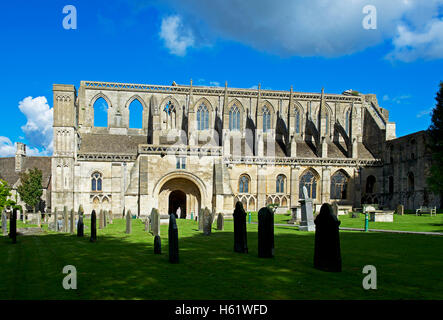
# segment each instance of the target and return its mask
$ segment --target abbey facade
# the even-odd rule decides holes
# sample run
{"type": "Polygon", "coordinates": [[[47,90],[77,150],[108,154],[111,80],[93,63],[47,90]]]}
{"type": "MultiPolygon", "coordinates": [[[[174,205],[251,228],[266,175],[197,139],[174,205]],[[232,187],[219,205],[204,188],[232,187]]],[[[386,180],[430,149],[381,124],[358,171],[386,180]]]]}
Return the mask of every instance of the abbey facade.
{"type": "Polygon", "coordinates": [[[412,210],[425,202],[435,202],[434,196],[426,191],[424,172],[429,169],[421,133],[396,140],[394,123],[390,122],[388,111],[379,106],[375,95],[346,92],[342,94],[312,93],[267,90],[220,87],[209,87],[175,84],[168,86],[82,81],[78,90],[72,85],[54,85],[54,153],[52,157],[51,210],[61,210],[65,206],[76,210],[81,203],[87,213],[94,209],[110,210],[117,215],[128,209],[133,215],[144,216],[150,214],[152,208],[158,208],[161,214],[176,212],[179,207],[182,217],[189,217],[205,207],[228,215],[232,214],[235,203],[241,201],[247,211],[255,211],[268,204],[279,204],[279,212],[286,212],[291,206],[298,206],[304,185],[316,205],[336,201],[343,206],[361,208],[362,203],[378,203],[382,206],[394,208],[401,203],[412,210]],[[96,103],[100,98],[107,107],[107,127],[94,127],[94,114],[97,110],[96,103]],[[142,117],[140,128],[130,127],[130,117],[142,117]],[[130,109],[136,99],[143,107],[137,114],[130,109]]]}

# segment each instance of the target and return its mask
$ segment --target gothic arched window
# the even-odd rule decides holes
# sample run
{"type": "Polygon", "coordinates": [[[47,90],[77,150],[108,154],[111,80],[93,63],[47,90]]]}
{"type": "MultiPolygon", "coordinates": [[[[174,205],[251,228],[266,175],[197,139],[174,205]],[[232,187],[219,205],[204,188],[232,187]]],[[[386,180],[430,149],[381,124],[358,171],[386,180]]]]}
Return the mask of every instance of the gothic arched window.
{"type": "Polygon", "coordinates": [[[283,175],[279,175],[276,180],[276,193],[284,193],[285,191],[285,187],[286,177],[283,175]]]}
{"type": "Polygon", "coordinates": [[[205,130],[209,129],[209,113],[208,109],[204,103],[202,103],[199,107],[197,111],[197,130],[205,130]]]}
{"type": "Polygon", "coordinates": [[[102,174],[98,172],[94,172],[92,175],[91,180],[91,190],[94,191],[102,191],[102,174]]]}
{"type": "Polygon", "coordinates": [[[297,108],[295,112],[295,131],[296,133],[300,133],[300,112],[297,108]]]}
{"type": "Polygon", "coordinates": [[[307,190],[308,196],[309,197],[313,199],[317,198],[316,197],[317,181],[315,176],[313,172],[312,171],[308,171],[301,177],[299,185],[299,196],[302,200],[304,198],[303,187],[305,186],[307,190]]]}
{"type": "Polygon", "coordinates": [[[235,105],[233,105],[229,113],[229,129],[232,131],[239,131],[240,129],[240,112],[237,106],[235,105]]]}
{"type": "Polygon", "coordinates": [[[167,101],[169,102],[164,106],[163,111],[164,115],[163,116],[163,122],[164,126],[163,129],[175,129],[176,127],[176,109],[174,105],[171,101],[167,101]]]}
{"type": "Polygon", "coordinates": [[[269,110],[265,105],[263,108],[263,132],[267,132],[271,130],[271,114],[269,110]]]}
{"type": "Polygon", "coordinates": [[[350,127],[350,110],[347,110],[345,116],[345,131],[347,135],[349,135],[350,127]]]}
{"type": "Polygon", "coordinates": [[[342,171],[337,171],[331,178],[331,199],[345,199],[347,198],[348,178],[342,171]]]}
{"type": "Polygon", "coordinates": [[[242,175],[239,180],[239,193],[248,193],[249,191],[249,177],[246,175],[242,175]]]}

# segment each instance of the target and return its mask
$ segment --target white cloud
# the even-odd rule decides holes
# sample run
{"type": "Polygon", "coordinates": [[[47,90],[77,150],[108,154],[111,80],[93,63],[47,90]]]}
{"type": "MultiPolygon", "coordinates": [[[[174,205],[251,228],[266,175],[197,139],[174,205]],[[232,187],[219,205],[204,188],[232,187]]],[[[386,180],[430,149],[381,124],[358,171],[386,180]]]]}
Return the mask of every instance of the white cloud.
{"type": "Polygon", "coordinates": [[[413,61],[421,58],[427,60],[438,59],[443,58],[443,20],[433,19],[426,26],[423,31],[415,31],[403,25],[397,27],[397,34],[393,41],[394,49],[391,53],[387,55],[387,58],[407,62],[413,61]]]}
{"type": "MultiPolygon", "coordinates": [[[[395,38],[398,43],[404,41],[406,34],[402,34],[398,26],[407,25],[413,30],[420,30],[429,20],[434,19],[438,16],[439,6],[443,5],[443,0],[429,0],[425,1],[415,0],[373,0],[369,2],[377,8],[377,28],[373,30],[363,29],[362,22],[366,15],[362,11],[364,6],[368,4],[367,0],[340,1],[326,0],[281,0],[276,3],[274,0],[263,0],[252,3],[244,0],[211,0],[190,0],[186,1],[168,0],[172,7],[184,17],[184,21],[188,22],[195,34],[202,30],[210,30],[215,37],[237,41],[257,49],[283,56],[290,56],[294,55],[307,56],[336,57],[357,52],[395,38]]],[[[438,58],[439,45],[416,47],[417,56],[423,55],[438,58]]],[[[439,24],[435,24],[429,31],[425,43],[433,39],[440,39],[441,33],[439,24]]],[[[176,30],[175,23],[169,28],[176,30]]]]}
{"type": "MultiPolygon", "coordinates": [[[[19,102],[19,109],[27,117],[27,123],[23,126],[21,128],[30,144],[44,149],[43,153],[48,154],[52,153],[53,128],[52,129],[53,119],[53,109],[48,105],[47,100],[44,96],[34,98],[28,97],[19,102]]],[[[32,148],[28,148],[29,152],[39,152],[38,149],[33,150],[32,148]]]]}
{"type": "Polygon", "coordinates": [[[171,54],[179,56],[185,56],[186,52],[189,47],[193,47],[195,42],[193,33],[190,28],[185,28],[181,20],[181,16],[175,15],[163,18],[161,23],[160,38],[164,41],[165,45],[169,50],[171,54]]]}
{"type": "Polygon", "coordinates": [[[216,87],[220,86],[220,82],[216,81],[211,81],[210,84],[212,86],[216,86],[216,87]]]}
{"type": "MultiPolygon", "coordinates": [[[[0,157],[13,157],[15,156],[16,148],[16,143],[12,143],[10,139],[9,138],[4,136],[0,136],[0,157]]],[[[50,155],[47,150],[40,151],[39,149],[26,146],[26,152],[27,156],[45,156],[50,155]]]]}
{"type": "Polygon", "coordinates": [[[430,118],[431,114],[431,113],[433,109],[433,107],[428,108],[430,109],[423,110],[418,113],[417,113],[416,117],[419,118],[420,118],[424,116],[429,116],[430,118]]]}

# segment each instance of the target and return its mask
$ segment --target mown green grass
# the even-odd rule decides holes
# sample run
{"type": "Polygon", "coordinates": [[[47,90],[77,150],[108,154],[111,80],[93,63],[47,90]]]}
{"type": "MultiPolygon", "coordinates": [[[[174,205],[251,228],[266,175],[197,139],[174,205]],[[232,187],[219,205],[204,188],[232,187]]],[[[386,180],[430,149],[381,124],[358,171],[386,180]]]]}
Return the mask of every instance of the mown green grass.
{"type": "Polygon", "coordinates": [[[0,237],[0,299],[443,299],[442,255],[443,237],[435,236],[353,232],[340,232],[343,267],[342,273],[326,273],[313,268],[314,232],[299,232],[293,227],[275,227],[275,258],[263,259],[257,257],[257,224],[247,224],[249,254],[240,254],[233,252],[233,221],[225,221],[225,231],[213,231],[212,236],[205,236],[197,230],[197,223],[189,220],[178,220],[180,257],[180,264],[169,264],[168,257],[167,225],[161,225],[162,255],[153,255],[153,236],[145,232],[142,221],[133,219],[133,231],[131,235],[125,234],[125,221],[117,218],[113,224],[98,232],[98,241],[90,244],[88,227],[84,238],[78,238],[74,235],[50,232],[33,236],[19,236],[13,245],[8,237],[0,237]],[[376,266],[378,274],[378,290],[364,290],[362,286],[362,268],[368,264],[376,266]],[[65,275],[61,271],[65,265],[73,265],[77,268],[78,290],[64,290],[61,284],[65,275]]]}

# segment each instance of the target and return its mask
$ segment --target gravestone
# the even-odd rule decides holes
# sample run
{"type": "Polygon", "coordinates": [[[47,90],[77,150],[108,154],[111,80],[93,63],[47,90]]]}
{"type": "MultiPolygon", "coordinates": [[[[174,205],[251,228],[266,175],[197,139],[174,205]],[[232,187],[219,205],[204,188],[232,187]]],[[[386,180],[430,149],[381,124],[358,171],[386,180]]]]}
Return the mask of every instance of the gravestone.
{"type": "Polygon", "coordinates": [[[332,208],[334,215],[338,217],[339,213],[339,210],[337,202],[335,202],[332,204],[332,208]]]}
{"type": "Polygon", "coordinates": [[[17,210],[18,209],[14,208],[11,215],[10,222],[10,238],[12,239],[12,243],[14,244],[16,243],[17,229],[17,210]]]}
{"type": "Polygon", "coordinates": [[[6,236],[8,234],[7,229],[7,219],[6,212],[4,211],[2,211],[2,232],[3,236],[6,236]]]}
{"type": "Polygon", "coordinates": [[[96,221],[96,213],[94,209],[91,214],[91,231],[90,242],[96,242],[97,238],[96,221]]]}
{"type": "Polygon", "coordinates": [[[203,211],[203,234],[209,236],[211,233],[212,229],[213,215],[210,210],[206,207],[205,207],[203,211]]]}
{"type": "Polygon", "coordinates": [[[67,206],[64,206],[63,216],[64,222],[63,232],[68,232],[69,228],[68,230],[68,215],[67,206]]]}
{"type": "Polygon", "coordinates": [[[179,206],[176,211],[176,218],[180,218],[181,214],[181,209],[179,206]]]}
{"type": "Polygon", "coordinates": [[[153,208],[151,212],[151,221],[150,219],[151,227],[151,231],[154,236],[159,235],[160,237],[160,215],[157,209],[155,208],[153,208]]]}
{"type": "Polygon", "coordinates": [[[177,263],[179,262],[179,258],[178,237],[178,230],[176,222],[176,218],[174,214],[171,214],[169,220],[168,240],[169,252],[169,259],[170,263],[177,263]]]}
{"type": "Polygon", "coordinates": [[[340,222],[333,212],[331,205],[326,203],[321,206],[319,215],[316,217],[315,222],[316,227],[315,234],[314,267],[324,271],[337,272],[341,272],[341,256],[340,247],[339,228],[340,222]]]}
{"type": "Polygon", "coordinates": [[[77,224],[77,236],[79,237],[83,237],[84,235],[84,229],[83,216],[82,212],[81,215],[79,212],[79,216],[77,224]]]}
{"type": "Polygon", "coordinates": [[[397,214],[402,215],[404,215],[404,206],[401,204],[400,203],[397,207],[397,214]]]}
{"type": "Polygon", "coordinates": [[[308,197],[307,189],[304,185],[303,188],[304,199],[299,200],[299,201],[301,205],[301,220],[299,228],[300,231],[314,231],[315,229],[315,225],[313,219],[313,200],[308,197]]]}
{"type": "Polygon", "coordinates": [[[224,217],[222,213],[219,213],[217,219],[217,230],[224,230],[224,217]]]}
{"type": "Polygon", "coordinates": [[[233,215],[234,221],[234,251],[241,253],[248,253],[247,240],[246,217],[246,213],[241,202],[237,202],[235,208],[233,215]]]}
{"type": "Polygon", "coordinates": [[[274,255],[274,214],[272,210],[268,207],[264,207],[259,210],[258,215],[258,256],[262,258],[272,258],[274,255]]]}
{"type": "Polygon", "coordinates": [[[159,235],[156,235],[154,238],[154,254],[161,254],[161,239],[159,235]]]}
{"type": "Polygon", "coordinates": [[[102,209],[100,209],[99,214],[99,229],[103,229],[104,227],[104,213],[102,209]]]}
{"type": "Polygon", "coordinates": [[[126,234],[130,234],[132,231],[132,217],[131,212],[129,209],[126,215],[126,234]]]}
{"type": "Polygon", "coordinates": [[[109,213],[109,224],[113,224],[112,210],[110,210],[109,213]]]}
{"type": "Polygon", "coordinates": [[[58,226],[58,217],[57,208],[55,208],[54,217],[54,231],[58,232],[59,231],[58,226]]]}
{"type": "Polygon", "coordinates": [[[203,230],[203,224],[204,218],[203,209],[201,209],[199,210],[198,219],[198,230],[201,231],[203,230]]]}
{"type": "Polygon", "coordinates": [[[147,216],[145,220],[145,230],[143,231],[148,232],[149,232],[150,228],[150,218],[147,216]]]}
{"type": "Polygon", "coordinates": [[[37,225],[40,229],[41,225],[41,211],[38,211],[37,214],[37,225]]]}
{"type": "Polygon", "coordinates": [[[71,209],[70,216],[70,233],[73,234],[75,233],[75,216],[74,209],[71,209]]]}
{"type": "Polygon", "coordinates": [[[106,228],[107,224],[107,216],[108,214],[106,210],[105,209],[103,214],[104,222],[104,228],[106,228]]]}
{"type": "Polygon", "coordinates": [[[291,209],[291,220],[288,222],[291,224],[295,224],[301,220],[301,211],[300,207],[294,206],[292,206],[291,209]]]}

